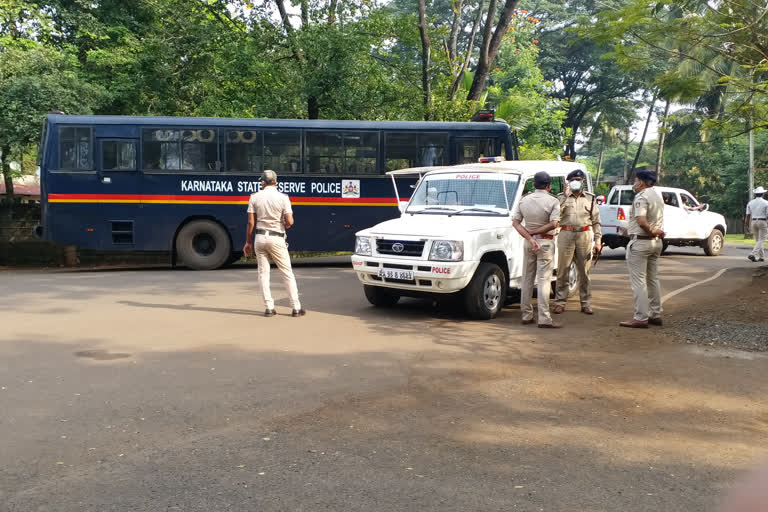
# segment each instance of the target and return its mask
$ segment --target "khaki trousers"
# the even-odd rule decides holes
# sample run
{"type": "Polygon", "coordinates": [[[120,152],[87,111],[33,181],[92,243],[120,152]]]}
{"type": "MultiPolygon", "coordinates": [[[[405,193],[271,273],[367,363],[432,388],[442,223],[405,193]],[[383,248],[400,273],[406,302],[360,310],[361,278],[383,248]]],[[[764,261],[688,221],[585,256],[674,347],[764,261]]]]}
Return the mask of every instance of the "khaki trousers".
{"type": "Polygon", "coordinates": [[[660,318],[662,313],[661,300],[661,289],[658,277],[658,260],[661,254],[663,243],[660,239],[654,240],[632,240],[627,244],[626,255],[634,302],[634,319],[640,321],[647,321],[649,317],[654,318],[660,318]]]}
{"type": "Polygon", "coordinates": [[[558,234],[557,242],[558,258],[557,271],[556,294],[555,304],[563,306],[567,304],[569,288],[568,283],[570,266],[574,260],[578,274],[580,302],[582,307],[591,307],[591,294],[590,279],[586,270],[591,250],[593,235],[591,230],[582,232],[562,231],[558,234]]]}
{"type": "Polygon", "coordinates": [[[254,247],[258,265],[258,272],[266,308],[274,310],[274,301],[272,297],[270,286],[270,268],[269,257],[275,263],[285,283],[293,309],[301,309],[296,281],[292,269],[286,242],[284,238],[260,234],[256,234],[254,247]]]}
{"type": "Polygon", "coordinates": [[[523,276],[521,294],[521,304],[522,320],[527,321],[534,318],[534,312],[532,304],[534,281],[537,289],[538,316],[537,323],[542,324],[552,324],[552,319],[549,308],[549,299],[554,262],[554,241],[546,239],[537,239],[541,247],[537,253],[533,252],[531,244],[526,239],[524,243],[523,276]]]}
{"type": "Polygon", "coordinates": [[[755,237],[756,243],[754,248],[751,254],[757,259],[764,259],[765,255],[765,251],[764,247],[766,240],[768,237],[768,221],[762,220],[752,221],[750,227],[751,231],[755,237]]]}

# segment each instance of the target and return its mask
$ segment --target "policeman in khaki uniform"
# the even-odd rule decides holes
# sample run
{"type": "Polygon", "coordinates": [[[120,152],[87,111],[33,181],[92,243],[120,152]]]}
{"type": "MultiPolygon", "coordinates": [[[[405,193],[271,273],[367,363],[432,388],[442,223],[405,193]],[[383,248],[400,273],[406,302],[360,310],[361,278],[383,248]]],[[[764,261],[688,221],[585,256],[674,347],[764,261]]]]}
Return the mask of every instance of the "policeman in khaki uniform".
{"type": "Polygon", "coordinates": [[[628,233],[630,240],[626,248],[626,256],[634,301],[634,315],[631,321],[620,322],[620,326],[634,328],[647,328],[649,324],[662,326],[661,289],[657,274],[659,258],[662,250],[664,233],[663,226],[664,204],[661,197],[653,188],[657,180],[655,171],[637,171],[633,189],[636,193],[630,213],[628,225],[628,233]]]}
{"type": "Polygon", "coordinates": [[[531,324],[535,321],[532,301],[534,280],[536,282],[538,297],[538,328],[560,328],[560,324],[553,323],[549,308],[549,299],[554,261],[554,236],[560,216],[560,204],[556,197],[550,194],[552,178],[545,172],[539,172],[534,175],[534,185],[535,191],[521,198],[513,213],[513,225],[524,239],[523,277],[521,297],[522,324],[531,324]]]}
{"type": "Polygon", "coordinates": [[[752,191],[756,197],[747,204],[745,223],[745,233],[748,227],[755,237],[756,243],[752,253],[746,257],[751,261],[756,262],[760,262],[764,261],[765,254],[764,245],[768,236],[768,201],[765,200],[764,195],[766,191],[761,185],[752,191]]]}
{"type": "Polygon", "coordinates": [[[557,241],[558,258],[555,307],[552,313],[559,314],[564,311],[569,296],[569,271],[571,264],[575,261],[580,285],[579,290],[582,313],[592,315],[590,280],[587,270],[592,243],[594,239],[594,251],[599,254],[601,247],[601,224],[599,212],[596,202],[596,196],[583,189],[586,176],[582,170],[575,170],[567,175],[568,187],[567,192],[557,196],[560,203],[560,231],[557,241]]]}

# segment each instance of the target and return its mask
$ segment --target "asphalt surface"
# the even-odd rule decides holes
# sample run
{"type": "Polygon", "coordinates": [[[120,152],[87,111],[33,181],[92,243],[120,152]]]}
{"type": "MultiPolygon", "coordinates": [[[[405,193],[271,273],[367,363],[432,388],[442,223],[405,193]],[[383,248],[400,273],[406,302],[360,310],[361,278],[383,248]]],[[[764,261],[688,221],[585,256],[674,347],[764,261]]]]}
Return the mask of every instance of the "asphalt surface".
{"type": "MultiPolygon", "coordinates": [[[[707,349],[666,340],[663,329],[637,331],[617,328],[617,321],[631,317],[631,298],[622,250],[606,251],[594,272],[595,317],[577,314],[578,303],[570,303],[562,331],[546,331],[519,325],[519,310],[511,306],[492,322],[475,322],[425,301],[405,300],[392,310],[369,307],[352,270],[341,261],[336,266],[301,265],[296,272],[307,317],[293,318],[277,272],[272,277],[279,316],[264,319],[253,266],[210,272],[162,269],[32,270],[0,272],[0,511],[345,511],[349,510],[522,511],[709,511],[736,474],[764,454],[768,443],[768,358],[761,354],[707,349]]],[[[722,257],[708,258],[700,250],[672,248],[662,262],[662,286],[666,294],[728,269],[721,277],[669,298],[664,304],[667,319],[750,283],[745,249],[728,246],[722,257]]]]}

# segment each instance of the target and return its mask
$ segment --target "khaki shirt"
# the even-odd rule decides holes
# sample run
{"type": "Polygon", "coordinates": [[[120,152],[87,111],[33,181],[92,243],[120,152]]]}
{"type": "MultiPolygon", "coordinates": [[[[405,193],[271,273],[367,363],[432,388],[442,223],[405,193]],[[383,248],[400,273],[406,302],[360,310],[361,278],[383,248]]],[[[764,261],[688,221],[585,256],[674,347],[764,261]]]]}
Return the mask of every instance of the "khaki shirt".
{"type": "Polygon", "coordinates": [[[760,198],[756,197],[747,204],[746,213],[748,215],[753,219],[768,219],[768,201],[761,197],[760,198]]]}
{"type": "Polygon", "coordinates": [[[557,196],[560,203],[560,225],[565,226],[582,227],[591,226],[594,236],[595,242],[599,242],[602,236],[599,209],[593,194],[587,192],[583,192],[577,195],[573,194],[568,195],[562,194],[557,196]]]}
{"type": "Polygon", "coordinates": [[[277,190],[276,186],[267,186],[259,192],[255,193],[250,196],[247,213],[255,213],[256,221],[256,229],[261,229],[285,233],[284,217],[286,213],[293,213],[290,202],[289,197],[277,190]]]}
{"type": "MultiPolygon", "coordinates": [[[[529,230],[535,230],[553,221],[559,221],[560,217],[560,205],[558,199],[545,190],[537,190],[522,197],[514,209],[513,216],[513,220],[520,222],[529,230]]],[[[545,234],[554,235],[554,229],[545,234]]]]}
{"type": "Polygon", "coordinates": [[[628,224],[628,234],[633,235],[650,236],[647,232],[638,225],[636,218],[639,216],[645,216],[651,229],[663,229],[664,207],[663,201],[659,194],[653,187],[644,189],[635,195],[631,209],[628,224]]]}

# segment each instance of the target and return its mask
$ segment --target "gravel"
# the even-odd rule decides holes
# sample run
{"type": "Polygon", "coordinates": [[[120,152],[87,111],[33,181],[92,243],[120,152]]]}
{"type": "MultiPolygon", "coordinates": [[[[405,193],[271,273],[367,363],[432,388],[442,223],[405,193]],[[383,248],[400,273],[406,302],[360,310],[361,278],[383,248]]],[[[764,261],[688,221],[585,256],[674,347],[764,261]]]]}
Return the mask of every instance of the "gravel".
{"type": "Polygon", "coordinates": [[[760,267],[754,271],[752,285],[736,294],[730,294],[720,298],[714,303],[703,305],[691,311],[677,315],[673,321],[665,323],[665,334],[670,338],[680,342],[757,352],[768,351],[768,267],[760,267]]]}

